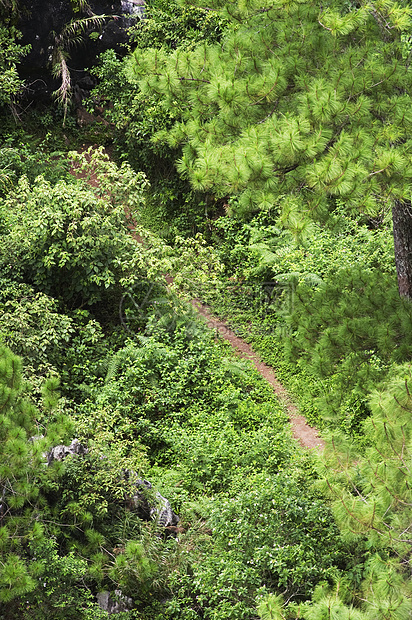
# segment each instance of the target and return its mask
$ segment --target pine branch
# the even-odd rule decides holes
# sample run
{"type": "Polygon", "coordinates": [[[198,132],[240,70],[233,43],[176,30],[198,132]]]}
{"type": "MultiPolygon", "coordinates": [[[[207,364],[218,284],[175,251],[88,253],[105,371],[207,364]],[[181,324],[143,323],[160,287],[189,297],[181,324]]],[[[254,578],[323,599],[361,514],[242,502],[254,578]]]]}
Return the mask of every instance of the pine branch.
{"type": "Polygon", "coordinates": [[[183,82],[185,81],[192,82],[202,82],[208,84],[212,83],[208,80],[197,78],[179,77],[178,79],[183,82]]]}
{"type": "Polygon", "coordinates": [[[339,457],[339,454],[336,447],[334,438],[332,438],[332,445],[335,452],[335,455],[338,461],[338,462],[342,469],[339,471],[343,472],[347,479],[349,484],[352,488],[353,490],[366,505],[368,503],[366,499],[360,492],[350,477],[347,468],[345,467],[344,466],[339,457]]]}

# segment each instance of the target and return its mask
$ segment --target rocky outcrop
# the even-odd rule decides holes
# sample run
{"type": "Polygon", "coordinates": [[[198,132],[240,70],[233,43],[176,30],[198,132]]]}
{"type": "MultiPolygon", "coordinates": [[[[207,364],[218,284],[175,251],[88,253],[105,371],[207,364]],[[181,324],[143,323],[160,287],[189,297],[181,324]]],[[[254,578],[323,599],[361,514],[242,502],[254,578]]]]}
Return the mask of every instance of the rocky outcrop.
{"type": "Polygon", "coordinates": [[[134,608],[132,599],[128,597],[124,596],[120,590],[115,590],[113,594],[107,591],[103,591],[97,595],[97,602],[101,609],[105,611],[110,615],[128,611],[134,608]]]}
{"type": "Polygon", "coordinates": [[[71,0],[20,0],[17,25],[22,34],[21,44],[30,44],[32,50],[22,59],[19,69],[22,78],[26,81],[28,96],[37,99],[45,99],[50,98],[51,93],[59,87],[59,82],[51,77],[50,64],[56,37],[71,20],[89,17],[94,14],[107,16],[99,30],[91,37],[88,31],[83,37],[83,45],[70,47],[68,51],[70,57],[68,63],[73,84],[84,90],[89,90],[93,83],[86,70],[94,65],[100,53],[108,49],[115,49],[120,55],[126,52],[125,44],[128,40],[127,30],[143,13],[144,0],[91,0],[80,10],[82,3],[71,0]]]}
{"type": "MultiPolygon", "coordinates": [[[[130,481],[135,491],[126,501],[128,506],[137,513],[139,517],[145,520],[154,520],[158,526],[164,530],[166,535],[175,534],[181,528],[176,527],[179,522],[179,518],[173,511],[169,501],[158,492],[154,490],[152,484],[148,481],[137,477],[136,472],[128,470],[121,470],[118,477],[130,481]]],[[[125,612],[134,609],[134,603],[132,599],[126,596],[118,589],[113,592],[104,591],[97,594],[97,604],[109,615],[125,612]]],[[[81,458],[88,454],[88,449],[75,438],[68,446],[61,444],[51,448],[45,456],[49,467],[55,461],[62,461],[69,457],[76,458],[81,458]]],[[[0,497],[0,512],[1,510],[2,502],[0,497]]]]}
{"type": "MultiPolygon", "coordinates": [[[[152,520],[156,521],[157,525],[170,531],[171,533],[180,520],[177,514],[172,510],[170,502],[157,491],[153,489],[152,484],[148,481],[137,477],[135,472],[127,470],[123,470],[118,474],[127,480],[130,480],[135,489],[135,493],[130,497],[125,500],[130,509],[135,510],[140,518],[147,521],[152,520]]],[[[69,446],[63,445],[59,445],[51,448],[47,454],[47,464],[50,465],[55,461],[62,461],[69,456],[78,456],[82,457],[88,453],[88,449],[75,438],[69,446]]]]}
{"type": "Polygon", "coordinates": [[[47,460],[48,466],[54,461],[62,461],[68,456],[78,455],[81,456],[86,455],[88,451],[86,447],[81,444],[77,439],[74,439],[69,446],[62,445],[58,445],[50,449],[47,455],[47,460]]]}
{"type": "MultiPolygon", "coordinates": [[[[129,505],[134,508],[143,519],[152,519],[156,521],[159,526],[166,528],[177,525],[180,519],[173,511],[169,501],[158,492],[150,493],[153,488],[149,481],[138,478],[135,483],[136,489],[136,493],[130,498],[129,505]]],[[[131,472],[125,472],[126,477],[130,477],[131,472]]]]}

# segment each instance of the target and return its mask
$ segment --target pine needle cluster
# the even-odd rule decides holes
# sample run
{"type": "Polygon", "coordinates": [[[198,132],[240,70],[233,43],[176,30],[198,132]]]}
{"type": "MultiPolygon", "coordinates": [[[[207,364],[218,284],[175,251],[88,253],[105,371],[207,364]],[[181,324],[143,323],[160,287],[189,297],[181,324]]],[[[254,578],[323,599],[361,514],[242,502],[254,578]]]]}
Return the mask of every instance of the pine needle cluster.
{"type": "Polygon", "coordinates": [[[402,32],[409,27],[411,10],[391,2],[379,3],[379,8],[365,5],[343,12],[339,1],[324,9],[310,2],[278,2],[271,4],[255,1],[231,3],[218,6],[231,25],[220,44],[201,44],[194,50],[177,49],[172,55],[163,49],[135,50],[128,67],[129,79],[138,81],[142,92],[161,101],[172,111],[176,119],[171,129],[158,132],[153,139],[183,149],[177,170],[189,179],[195,189],[212,192],[221,197],[237,195],[240,210],[249,211],[273,205],[278,197],[290,195],[299,203],[301,217],[315,217],[324,210],[329,196],[343,198],[348,208],[374,214],[397,197],[403,199],[409,192],[412,169],[409,164],[411,116],[408,91],[410,75],[405,66],[402,32]]]}
{"type": "Polygon", "coordinates": [[[397,367],[396,376],[380,391],[375,391],[370,399],[371,416],[365,423],[365,428],[370,444],[363,454],[356,454],[351,446],[339,436],[333,437],[321,471],[325,481],[324,486],[331,497],[336,518],[346,536],[359,542],[366,539],[366,547],[369,551],[364,580],[359,600],[368,611],[365,617],[369,617],[402,620],[410,617],[411,603],[407,583],[407,576],[409,572],[411,538],[412,534],[411,458],[411,429],[410,420],[412,408],[411,386],[412,382],[410,365],[397,367]]]}
{"type": "Polygon", "coordinates": [[[334,379],[334,389],[326,389],[322,401],[325,413],[330,416],[337,413],[342,399],[349,392],[365,397],[370,389],[385,378],[391,364],[407,361],[412,355],[412,313],[410,302],[399,297],[397,288],[392,275],[374,270],[356,266],[342,269],[332,278],[314,287],[304,282],[297,287],[294,299],[294,308],[289,320],[290,334],[284,345],[288,358],[295,361],[299,358],[301,363],[316,376],[322,379],[334,379]]]}

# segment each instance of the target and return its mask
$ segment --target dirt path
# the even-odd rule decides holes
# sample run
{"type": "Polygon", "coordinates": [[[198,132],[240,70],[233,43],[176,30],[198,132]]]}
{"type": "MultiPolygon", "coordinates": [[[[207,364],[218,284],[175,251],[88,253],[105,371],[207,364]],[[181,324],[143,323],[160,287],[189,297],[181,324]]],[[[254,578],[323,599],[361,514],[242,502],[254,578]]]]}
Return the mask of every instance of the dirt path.
{"type": "MultiPolygon", "coordinates": [[[[272,368],[263,363],[247,342],[240,338],[230,329],[226,323],[213,316],[209,308],[198,300],[194,299],[191,304],[196,308],[200,315],[205,318],[208,326],[212,329],[216,330],[220,337],[228,341],[239,356],[250,360],[257,369],[260,374],[273,386],[274,391],[285,408],[288,414],[292,429],[293,436],[304,448],[323,450],[325,443],[319,435],[317,429],[309,426],[303,416],[299,414],[296,406],[293,402],[285,387],[277,378],[272,368]]],[[[129,225],[133,237],[140,243],[144,244],[144,239],[134,231],[132,225],[129,225]]],[[[91,186],[98,187],[98,182],[96,176],[92,174],[88,181],[91,186]]],[[[78,178],[84,177],[86,173],[78,172],[74,167],[71,172],[78,178]]],[[[164,277],[169,285],[173,282],[173,277],[168,275],[164,277]]]]}
{"type": "Polygon", "coordinates": [[[228,341],[241,358],[242,357],[251,361],[261,375],[271,384],[277,396],[284,406],[288,414],[292,429],[293,437],[300,442],[303,447],[321,450],[325,447],[325,443],[319,436],[317,429],[309,426],[303,416],[299,414],[296,406],[291,399],[286,389],[283,385],[277,378],[272,368],[263,363],[247,342],[240,338],[230,329],[226,323],[215,317],[211,313],[208,307],[195,298],[191,303],[205,319],[209,328],[216,330],[220,337],[228,341]]]}

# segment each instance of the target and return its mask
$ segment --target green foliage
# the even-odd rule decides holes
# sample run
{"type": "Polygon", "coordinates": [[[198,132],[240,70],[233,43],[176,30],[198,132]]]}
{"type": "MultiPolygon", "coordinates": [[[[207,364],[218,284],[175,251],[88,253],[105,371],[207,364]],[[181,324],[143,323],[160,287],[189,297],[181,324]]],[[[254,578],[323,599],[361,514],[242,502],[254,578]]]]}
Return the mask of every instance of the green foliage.
{"type": "Polygon", "coordinates": [[[0,164],[1,168],[0,177],[0,190],[2,194],[15,183],[16,177],[16,168],[21,168],[21,162],[19,153],[16,149],[6,148],[2,148],[0,151],[0,164]]]}
{"type": "Polygon", "coordinates": [[[185,6],[175,2],[167,2],[163,0],[150,0],[145,5],[145,20],[139,20],[129,31],[132,46],[140,49],[149,48],[165,48],[171,50],[181,47],[192,49],[201,42],[206,40],[210,43],[218,42],[226,25],[225,21],[220,17],[218,12],[194,6],[185,6]]]}
{"type": "Polygon", "coordinates": [[[336,452],[332,451],[330,457],[336,469],[338,459],[337,483],[346,485],[345,480],[351,481],[351,488],[339,489],[339,518],[344,520],[348,532],[358,533],[366,532],[371,543],[380,547],[394,547],[400,560],[408,554],[408,542],[410,535],[410,491],[409,472],[405,464],[408,460],[410,426],[409,421],[411,402],[409,387],[410,381],[410,369],[409,365],[399,367],[394,373],[394,378],[382,391],[374,393],[370,400],[371,416],[365,423],[365,430],[371,445],[355,464],[350,460],[339,456],[340,446],[336,443],[336,452]]]}
{"type": "Polygon", "coordinates": [[[151,181],[154,181],[153,169],[157,166],[167,175],[171,165],[168,157],[169,149],[154,150],[149,141],[148,133],[153,131],[152,124],[159,126],[168,126],[168,115],[163,112],[162,106],[156,106],[150,107],[150,102],[140,96],[139,90],[128,83],[124,74],[123,61],[117,57],[114,50],[108,50],[100,56],[99,63],[93,70],[99,81],[97,86],[93,91],[93,97],[90,106],[96,101],[105,108],[105,117],[113,126],[114,140],[124,157],[138,170],[145,169],[151,181]]]}
{"type": "MultiPolygon", "coordinates": [[[[240,478],[232,489],[232,496],[218,495],[212,504],[209,521],[212,531],[214,547],[193,566],[191,575],[174,575],[172,585],[175,596],[166,607],[169,617],[183,619],[209,617],[232,619],[242,618],[251,620],[256,618],[256,593],[264,598],[270,588],[279,588],[289,598],[304,598],[317,582],[327,579],[334,580],[339,571],[338,566],[345,564],[345,551],[330,513],[318,499],[308,493],[303,498],[301,491],[292,476],[282,474],[269,478],[264,475],[240,478]]],[[[261,598],[257,608],[263,612],[261,598]]]]}
{"type": "Polygon", "coordinates": [[[202,485],[214,488],[224,487],[239,467],[247,467],[251,472],[255,468],[269,467],[276,471],[289,452],[287,435],[280,434],[284,418],[268,387],[263,386],[247,367],[220,361],[221,353],[208,336],[197,336],[188,340],[185,331],[181,329],[175,333],[172,341],[160,343],[153,338],[147,339],[142,347],[131,344],[116,355],[109,366],[106,386],[97,388],[95,399],[98,409],[113,411],[111,428],[125,437],[141,436],[144,444],[151,447],[151,458],[164,464],[178,463],[187,488],[196,489],[202,485]],[[253,451],[248,446],[252,435],[257,443],[253,451]],[[276,439],[277,448],[272,442],[276,439]],[[192,406],[193,401],[199,404],[192,406]]]}
{"type": "MultiPolygon", "coordinates": [[[[20,58],[29,52],[30,46],[22,46],[17,42],[21,38],[21,34],[14,26],[6,24],[8,20],[3,20],[0,24],[0,106],[10,105],[22,89],[23,83],[18,74],[17,68],[20,58]]],[[[0,5],[0,18],[4,8],[0,5]]]]}
{"type": "MultiPolygon", "coordinates": [[[[115,519],[120,519],[120,515],[125,511],[126,499],[135,493],[135,480],[147,465],[144,449],[135,441],[133,453],[128,455],[127,445],[109,446],[104,439],[96,440],[95,445],[91,444],[89,453],[82,458],[71,458],[66,461],[60,483],[61,489],[53,510],[73,526],[73,531],[66,544],[81,548],[85,554],[102,550],[104,542],[112,548],[124,542],[117,539],[110,540],[110,524],[115,519]],[[128,478],[121,473],[127,470],[135,473],[128,478]],[[106,531],[107,541],[101,531],[106,531]],[[92,528],[98,529],[94,533],[92,528]],[[82,526],[79,530],[76,525],[82,526]]],[[[60,536],[64,536],[64,532],[60,532],[60,536]]]]}
{"type": "Polygon", "coordinates": [[[409,304],[399,299],[395,285],[392,240],[388,229],[371,230],[339,212],[334,215],[333,230],[314,225],[310,235],[304,243],[297,244],[292,235],[277,225],[277,213],[259,213],[247,223],[233,216],[219,219],[214,225],[213,235],[214,247],[209,248],[204,240],[176,240],[174,266],[179,272],[173,284],[209,304],[220,317],[225,317],[257,350],[269,365],[276,367],[279,378],[288,384],[310,422],[320,425],[331,417],[353,435],[361,433],[360,423],[369,412],[365,401],[368,392],[384,375],[389,364],[409,357],[409,304]],[[326,341],[329,334],[333,342],[326,341]],[[352,331],[352,338],[345,330],[352,331]]]}
{"type": "Polygon", "coordinates": [[[36,293],[31,286],[24,284],[19,284],[2,279],[0,281],[2,286],[0,296],[0,340],[17,354],[23,357],[26,365],[32,365],[41,372],[46,372],[57,365],[61,359],[63,351],[74,333],[73,321],[67,316],[60,313],[57,301],[42,293],[36,293]]]}
{"type": "MultiPolygon", "coordinates": [[[[97,102],[105,107],[105,116],[115,127],[114,138],[123,158],[127,158],[135,170],[145,170],[152,184],[151,198],[140,215],[140,223],[151,227],[169,240],[176,233],[192,234],[204,228],[204,218],[214,211],[214,198],[191,190],[190,185],[176,173],[175,161],[181,154],[181,150],[152,139],[159,130],[168,131],[179,117],[158,99],[141,92],[134,82],[128,79],[125,72],[125,61],[117,58],[114,50],[109,50],[100,56],[100,65],[93,70],[100,80],[92,95],[92,103],[97,102]]],[[[193,49],[204,41],[215,42],[219,40],[226,26],[226,21],[220,17],[216,11],[190,6],[181,7],[178,3],[156,0],[145,4],[145,19],[137,21],[129,30],[132,47],[145,48],[163,48],[167,54],[177,47],[193,49]]]]}
{"type": "Polygon", "coordinates": [[[174,229],[195,232],[202,225],[204,213],[201,196],[191,190],[189,184],[178,177],[173,163],[179,152],[165,145],[153,143],[151,139],[154,133],[161,128],[168,129],[176,118],[162,103],[142,95],[137,87],[126,79],[123,60],[119,60],[113,50],[109,50],[100,56],[100,64],[92,71],[99,77],[99,84],[93,91],[93,100],[105,106],[105,117],[114,125],[114,141],[122,156],[128,160],[135,170],[145,170],[151,184],[150,194],[139,215],[139,223],[150,227],[167,238],[173,237],[174,229]],[[170,223],[175,220],[174,228],[170,223]]]}
{"type": "MultiPolygon", "coordinates": [[[[49,150],[52,146],[49,132],[42,141],[24,132],[20,135],[16,135],[14,139],[9,136],[4,136],[4,145],[0,150],[0,195],[6,196],[16,187],[18,179],[25,174],[31,183],[41,174],[53,184],[60,180],[69,178],[67,160],[60,151],[49,150]]],[[[40,121],[37,117],[34,122],[39,123],[40,121]]]]}
{"type": "Polygon", "coordinates": [[[64,620],[87,617],[85,610],[94,611],[94,618],[105,618],[106,614],[100,611],[93,599],[92,593],[84,587],[84,582],[87,572],[87,563],[84,559],[73,553],[59,556],[57,542],[53,539],[32,540],[29,546],[30,557],[39,586],[25,596],[26,600],[16,607],[16,613],[10,617],[36,620],[40,620],[46,616],[52,620],[64,620]]]}
{"type": "Polygon", "coordinates": [[[37,587],[35,567],[25,562],[25,549],[29,540],[38,538],[42,540],[43,530],[42,520],[39,516],[44,505],[44,490],[54,479],[53,473],[44,471],[44,451],[49,448],[52,442],[64,439],[70,430],[66,420],[60,415],[54,424],[50,424],[47,434],[44,429],[37,425],[38,412],[32,404],[21,397],[21,360],[5,347],[0,347],[0,412],[1,416],[0,447],[0,477],[2,489],[1,508],[1,544],[3,560],[0,571],[0,602],[7,603],[18,597],[25,596],[37,587]]]}
{"type": "MultiPolygon", "coordinates": [[[[259,2],[219,7],[220,13],[158,1],[132,32],[139,50],[125,65],[109,50],[97,71],[101,81],[94,95],[115,127],[117,144],[136,169],[146,168],[152,186],[149,200],[147,178],[126,164],[116,167],[98,152],[74,153],[42,171],[43,149],[34,154],[10,139],[0,153],[0,189],[6,197],[0,212],[1,251],[0,340],[24,356],[24,376],[34,380],[40,411],[23,398],[18,360],[2,348],[0,409],[6,412],[0,430],[2,504],[0,592],[4,618],[104,618],[94,602],[97,590],[121,588],[140,608],[124,617],[163,620],[286,618],[376,620],[402,620],[410,616],[409,561],[410,532],[409,461],[409,370],[392,365],[410,359],[410,307],[397,297],[387,221],[389,203],[409,192],[409,79],[404,57],[407,9],[385,2],[368,12],[365,7],[332,5],[320,9],[306,2],[265,7],[259,2]],[[286,416],[270,389],[246,361],[237,360],[196,322],[194,312],[167,290],[160,275],[173,274],[172,290],[203,296],[236,317],[263,353],[298,390],[311,419],[334,410],[344,431],[365,434],[362,450],[333,439],[317,484],[330,496],[338,527],[320,492],[312,489],[314,457],[303,458],[290,436],[286,416]],[[141,520],[130,502],[135,479],[124,470],[149,478],[182,517],[177,532],[162,532],[141,520]],[[45,467],[43,451],[74,433],[60,411],[70,405],[77,436],[89,445],[88,455],[45,467]],[[171,249],[127,218],[149,223],[175,242],[171,249]],[[397,380],[369,403],[367,393],[390,373],[397,380]],[[254,292],[265,280],[275,283],[264,303],[254,292]],[[202,227],[217,245],[212,251],[202,236],[181,237],[202,227]],[[212,222],[219,196],[228,216],[212,222]],[[259,208],[259,215],[245,223],[235,215],[259,208]],[[368,214],[357,221],[344,215],[348,207],[368,214]],[[127,225],[146,241],[139,246],[129,236],[127,225]],[[39,378],[53,371],[39,399],[39,378]],[[375,232],[360,224],[378,222],[385,225],[375,232]],[[183,148],[179,169],[184,181],[173,170],[183,148]],[[77,180],[66,177],[68,166],[77,180]],[[29,443],[28,436],[46,435],[29,443]]],[[[41,149],[55,142],[50,133],[41,149]]]]}
{"type": "Polygon", "coordinates": [[[266,479],[256,478],[257,488],[252,487],[253,479],[246,482],[246,489],[238,493],[236,500],[221,498],[218,506],[212,511],[210,522],[215,536],[228,554],[238,558],[255,568],[264,577],[266,586],[286,593],[288,597],[292,596],[304,597],[308,595],[316,582],[334,578],[336,567],[345,562],[344,547],[339,538],[338,531],[330,513],[321,501],[307,493],[303,497],[295,481],[283,473],[266,479]]]}
{"type": "Polygon", "coordinates": [[[282,620],[286,617],[283,614],[284,599],[281,595],[277,596],[272,594],[269,594],[263,599],[259,603],[257,611],[261,620],[282,620]]]}
{"type": "Polygon", "coordinates": [[[393,276],[375,270],[353,267],[339,270],[332,279],[313,288],[303,283],[297,286],[293,312],[288,323],[292,331],[286,347],[292,356],[302,355],[302,363],[306,363],[313,374],[321,378],[333,377],[330,393],[326,392],[322,402],[326,414],[340,405],[339,400],[345,398],[345,392],[350,388],[352,395],[363,397],[385,376],[389,364],[410,359],[412,344],[409,337],[412,317],[410,302],[400,299],[393,276]]]}
{"type": "Polygon", "coordinates": [[[403,61],[401,36],[409,27],[410,9],[390,3],[380,6],[382,17],[364,7],[353,7],[342,16],[339,2],[323,10],[309,2],[289,3],[267,7],[258,2],[213,5],[232,23],[220,45],[203,44],[190,51],[179,47],[172,55],[163,49],[135,50],[129,64],[129,80],[136,80],[142,92],[167,106],[177,119],[170,130],[157,132],[154,139],[175,148],[181,145],[183,152],[177,169],[199,191],[211,191],[220,197],[239,196],[236,207],[240,212],[268,208],[279,203],[283,222],[298,236],[306,230],[309,217],[322,217],[328,209],[327,197],[343,198],[348,209],[374,214],[381,211],[396,196],[400,199],[408,198],[411,173],[408,162],[410,117],[408,93],[409,75],[403,61]]]}
{"type": "MultiPolygon", "coordinates": [[[[143,578],[143,567],[150,562],[137,553],[138,545],[130,540],[123,556],[111,561],[114,546],[120,547],[126,542],[116,533],[114,524],[120,520],[127,510],[127,501],[135,492],[134,484],[137,473],[127,478],[121,475],[122,470],[139,472],[145,464],[144,452],[134,444],[133,456],[127,456],[121,447],[111,449],[106,446],[104,455],[98,447],[84,458],[74,457],[46,466],[44,453],[49,448],[66,440],[73,428],[56,409],[58,381],[51,379],[43,386],[44,407],[50,417],[47,428],[39,425],[40,412],[21,396],[21,360],[3,347],[0,351],[0,410],[2,417],[0,440],[0,477],[2,486],[0,543],[3,559],[0,572],[0,602],[8,605],[8,618],[42,618],[45,614],[52,619],[104,617],[95,604],[86,582],[93,584],[106,578],[117,587],[131,587],[140,580],[148,581],[149,573],[143,578]]],[[[133,524],[128,531],[123,525],[123,534],[129,539],[131,531],[139,532],[141,520],[135,515],[133,524]]],[[[152,565],[150,575],[155,572],[152,565]]]]}
{"type": "Polygon", "coordinates": [[[89,393],[88,385],[96,382],[101,374],[102,359],[106,356],[108,351],[101,325],[85,310],[77,310],[68,315],[63,313],[57,300],[36,291],[29,285],[16,283],[6,279],[0,279],[1,286],[0,301],[0,341],[12,349],[14,353],[22,357],[24,364],[23,375],[29,381],[33,398],[39,399],[44,378],[50,375],[61,375],[64,395],[76,400],[81,400],[89,393]]]}
{"type": "Polygon", "coordinates": [[[392,241],[389,227],[382,227],[377,230],[371,230],[367,227],[344,215],[341,209],[336,209],[333,216],[328,223],[328,227],[313,226],[305,241],[296,244],[291,234],[275,226],[262,225],[256,217],[247,228],[249,233],[248,248],[255,260],[255,265],[249,274],[285,282],[290,281],[303,282],[312,286],[336,277],[336,273],[346,267],[350,268],[356,264],[394,276],[394,259],[392,241]]]}
{"type": "Polygon", "coordinates": [[[22,561],[15,555],[9,555],[6,559],[2,567],[0,578],[0,585],[1,589],[0,594],[0,602],[7,603],[15,597],[24,595],[34,589],[37,583],[27,574],[27,569],[22,561]]]}
{"type": "Polygon", "coordinates": [[[313,599],[314,603],[303,605],[303,611],[305,619],[310,620],[325,620],[335,617],[344,620],[365,620],[374,616],[366,614],[359,609],[355,608],[351,605],[346,605],[340,596],[339,587],[333,589],[323,586],[319,586],[315,592],[313,599]]]}
{"type": "Polygon", "coordinates": [[[365,423],[365,431],[369,444],[364,453],[358,454],[355,446],[351,446],[339,436],[334,436],[329,449],[325,456],[324,466],[321,471],[324,485],[333,500],[333,509],[338,522],[347,539],[352,538],[355,542],[366,535],[366,546],[371,552],[367,563],[359,599],[366,602],[367,617],[396,619],[405,618],[411,613],[412,603],[405,577],[408,570],[410,546],[410,478],[408,465],[410,444],[410,418],[411,400],[409,387],[411,379],[409,364],[392,370],[394,378],[379,392],[375,392],[370,399],[371,416],[365,423]]]}
{"type": "MultiPolygon", "coordinates": [[[[217,280],[214,303],[220,305],[219,311],[225,313],[223,296],[226,288],[229,299],[228,308],[234,300],[236,307],[241,307],[242,295],[246,295],[248,285],[257,287],[262,283],[271,283],[292,293],[300,282],[312,289],[321,283],[335,280],[337,271],[357,265],[394,276],[393,242],[386,226],[374,231],[350,218],[339,207],[329,221],[328,226],[313,225],[306,239],[297,243],[291,233],[280,226],[276,209],[258,214],[248,221],[233,215],[220,218],[213,223],[211,236],[213,248],[203,247],[203,259],[206,264],[206,253],[210,254],[209,262],[212,266],[208,280],[204,278],[206,286],[202,288],[201,267],[197,265],[191,278],[199,284],[199,293],[206,299],[213,299],[213,280],[217,280]],[[234,292],[230,297],[231,286],[234,292]]],[[[276,312],[276,303],[266,304],[266,313],[276,312]]],[[[178,237],[175,243],[177,255],[181,252],[181,241],[178,237]]],[[[244,303],[245,308],[251,308],[253,300],[249,298],[244,303]]],[[[272,302],[281,301],[275,293],[272,302]]],[[[260,311],[255,306],[254,313],[260,311]]],[[[192,262],[197,257],[191,257],[192,262]]]]}
{"type": "Polygon", "coordinates": [[[76,310],[71,316],[75,330],[68,347],[60,353],[58,369],[64,383],[64,394],[78,402],[82,400],[89,394],[89,385],[94,384],[101,375],[102,358],[107,354],[109,345],[105,338],[101,324],[93,318],[87,310],[76,310]]]}
{"type": "MultiPolygon", "coordinates": [[[[107,292],[119,290],[122,281],[133,281],[143,274],[143,260],[140,249],[127,232],[124,207],[113,203],[120,198],[112,184],[111,202],[105,200],[91,189],[87,189],[81,185],[62,181],[53,186],[40,176],[32,186],[22,177],[16,190],[6,201],[2,210],[5,232],[2,238],[2,248],[0,260],[1,269],[6,272],[13,271],[41,292],[59,298],[70,307],[78,307],[95,304],[103,299],[107,292]]],[[[139,203],[145,182],[143,177],[132,179],[135,188],[124,185],[122,191],[130,190],[130,209],[139,203]]],[[[105,192],[104,184],[99,187],[99,192],[105,192]]]]}
{"type": "Polygon", "coordinates": [[[122,206],[127,212],[129,216],[133,216],[144,204],[149,184],[144,172],[135,172],[128,163],[123,163],[118,167],[105,152],[103,147],[95,148],[91,146],[86,150],[72,152],[68,154],[74,175],[86,182],[88,188],[92,187],[98,197],[109,200],[113,207],[122,206]]]}
{"type": "Polygon", "coordinates": [[[149,593],[145,592],[149,588],[158,569],[157,565],[148,558],[145,552],[143,545],[134,541],[129,541],[126,545],[123,553],[117,556],[109,573],[114,582],[120,584],[124,591],[135,593],[138,587],[139,598],[144,598],[149,593]]]}

